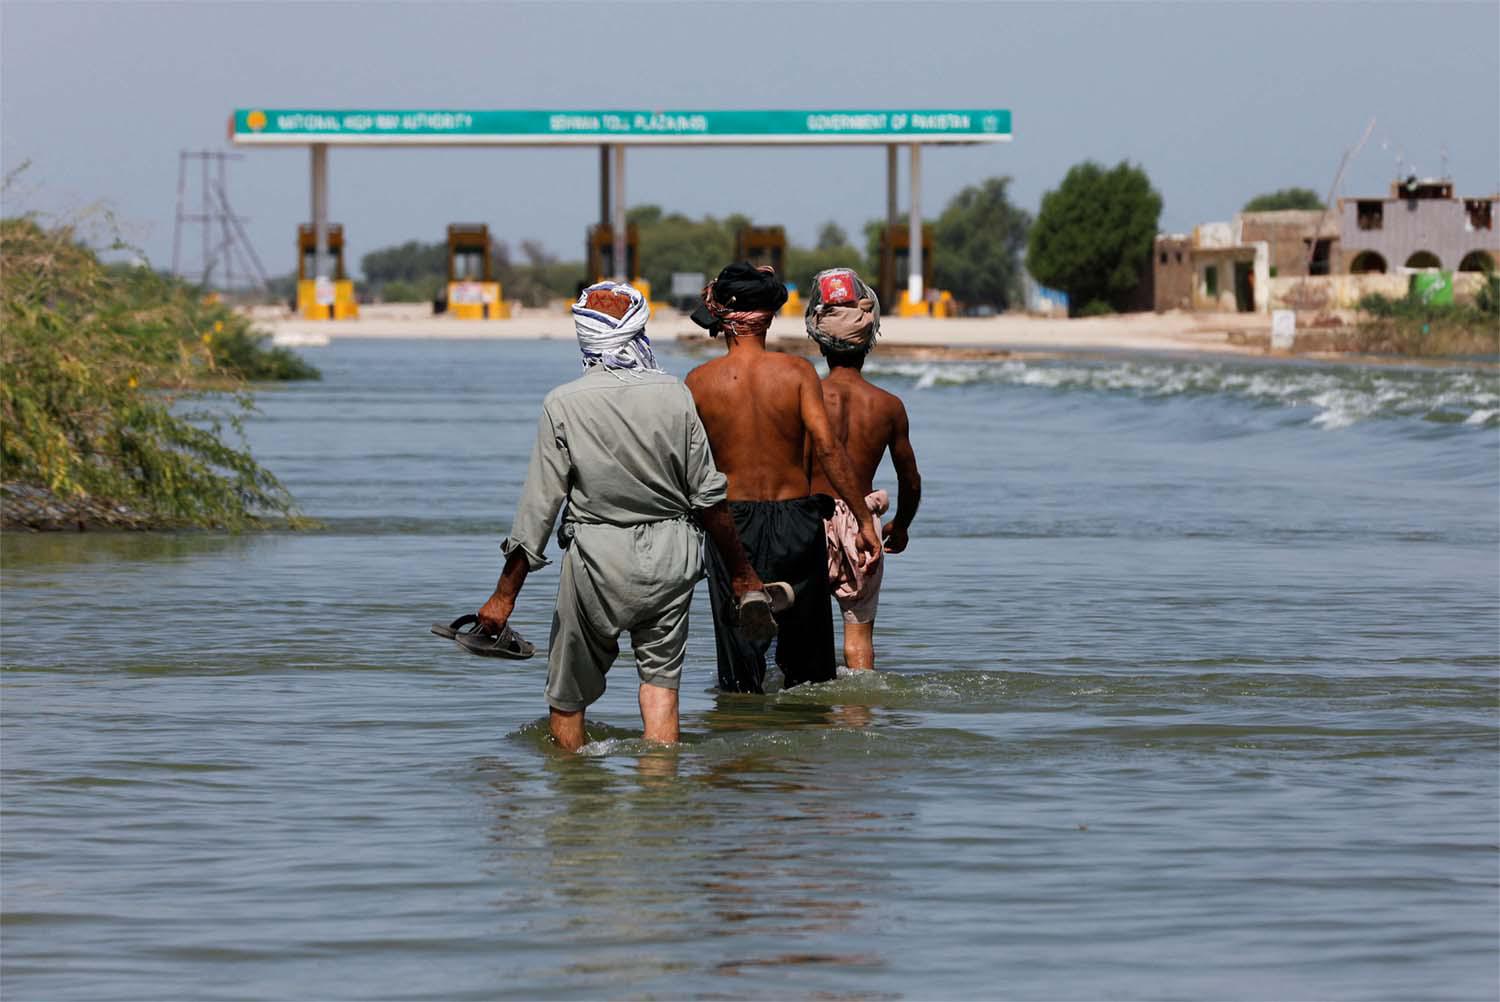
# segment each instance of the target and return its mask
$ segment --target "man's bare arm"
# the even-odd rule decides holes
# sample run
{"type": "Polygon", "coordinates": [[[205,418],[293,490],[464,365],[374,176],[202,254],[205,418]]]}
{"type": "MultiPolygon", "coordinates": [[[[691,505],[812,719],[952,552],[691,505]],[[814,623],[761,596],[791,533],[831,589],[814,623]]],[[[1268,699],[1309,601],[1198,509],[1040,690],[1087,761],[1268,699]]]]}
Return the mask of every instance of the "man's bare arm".
{"type": "Polygon", "coordinates": [[[494,591],[477,613],[480,623],[492,633],[498,633],[503,630],[514,609],[515,602],[530,570],[527,554],[517,547],[508,557],[494,591]]]}
{"type": "Polygon", "coordinates": [[[834,438],[823,399],[820,382],[810,364],[803,362],[803,372],[799,387],[802,420],[819,461],[830,483],[846,503],[860,524],[860,549],[870,554],[877,554],[882,548],[873,517],[858,487],[848,455],[843,445],[834,438]]]}
{"type": "Polygon", "coordinates": [[[730,574],[732,592],[738,600],[748,592],[763,589],[763,583],[749,562],[726,501],[721,501],[699,512],[700,521],[716,547],[730,574]]]}
{"type": "Polygon", "coordinates": [[[888,448],[898,479],[898,499],[897,510],[891,522],[885,526],[886,552],[900,554],[908,545],[908,529],[917,512],[921,497],[921,478],[909,437],[909,421],[903,404],[899,404],[888,448]]]}

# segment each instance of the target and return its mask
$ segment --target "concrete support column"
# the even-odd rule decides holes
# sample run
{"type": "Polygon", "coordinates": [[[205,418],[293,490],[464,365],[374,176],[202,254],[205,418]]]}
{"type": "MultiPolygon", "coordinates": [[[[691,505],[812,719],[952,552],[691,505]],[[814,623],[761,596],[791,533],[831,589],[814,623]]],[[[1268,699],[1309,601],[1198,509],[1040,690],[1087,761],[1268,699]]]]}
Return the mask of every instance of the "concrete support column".
{"type": "Polygon", "coordinates": [[[910,154],[909,182],[910,190],[909,240],[910,244],[909,255],[908,297],[912,303],[921,302],[924,296],[922,238],[922,217],[920,201],[921,181],[921,144],[913,143],[909,146],[910,154]]]}
{"type": "Polygon", "coordinates": [[[886,173],[886,221],[888,230],[893,230],[899,222],[898,200],[899,168],[898,161],[898,149],[896,144],[887,144],[886,149],[887,158],[886,173]]]}
{"type": "Polygon", "coordinates": [[[610,145],[600,145],[599,175],[600,191],[600,211],[598,222],[603,226],[611,223],[611,180],[610,145]]]}
{"type": "Polygon", "coordinates": [[[314,278],[330,277],[329,270],[327,182],[327,143],[311,144],[311,214],[315,237],[314,278]]]}
{"type": "Polygon", "coordinates": [[[617,143],[613,148],[613,216],[612,225],[614,269],[616,280],[622,282],[629,282],[634,276],[629,275],[627,255],[627,230],[625,206],[625,146],[617,143]]]}

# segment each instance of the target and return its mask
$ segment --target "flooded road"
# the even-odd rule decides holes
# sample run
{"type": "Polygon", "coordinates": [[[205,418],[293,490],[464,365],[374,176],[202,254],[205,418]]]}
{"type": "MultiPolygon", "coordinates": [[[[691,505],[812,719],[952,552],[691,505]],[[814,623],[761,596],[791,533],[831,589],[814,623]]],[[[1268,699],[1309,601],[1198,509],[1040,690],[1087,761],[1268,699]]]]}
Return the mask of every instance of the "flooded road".
{"type": "MultiPolygon", "coordinates": [[[[492,588],[544,392],[578,371],[570,342],[340,342],[308,352],[325,381],[263,391],[249,442],[324,528],[303,534],[5,535],[0,756],[3,779],[4,996],[11,999],[964,998],[1496,998],[1499,927],[1500,389],[1493,373],[1173,361],[873,364],[871,375],[906,400],[927,490],[908,553],[891,559],[876,633],[881,672],[765,697],[716,695],[706,591],[698,590],[683,690],[685,744],[668,750],[640,742],[633,669],[619,662],[582,756],[558,754],[544,737],[543,664],[476,659],[426,633],[428,624],[474,610],[492,588]]],[[[531,576],[513,623],[545,645],[557,565],[531,576]]],[[[694,359],[667,346],[663,364],[681,375],[694,359]]]]}

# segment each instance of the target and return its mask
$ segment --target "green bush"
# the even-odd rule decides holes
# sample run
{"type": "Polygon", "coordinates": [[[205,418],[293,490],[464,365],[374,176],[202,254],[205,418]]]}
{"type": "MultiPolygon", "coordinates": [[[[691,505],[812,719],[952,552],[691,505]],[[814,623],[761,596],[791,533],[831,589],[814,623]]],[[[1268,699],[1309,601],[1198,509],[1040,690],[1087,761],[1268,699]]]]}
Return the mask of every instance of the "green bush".
{"type": "Polygon", "coordinates": [[[1500,279],[1492,276],[1481,289],[1472,304],[1433,305],[1411,295],[1395,299],[1377,294],[1367,295],[1359,301],[1358,308],[1364,316],[1347,345],[1340,345],[1338,350],[1354,350],[1372,353],[1424,357],[1493,355],[1500,352],[1500,279]]]}
{"type": "Polygon", "coordinates": [[[1487,275],[1485,283],[1476,295],[1475,306],[1482,314],[1491,318],[1500,317],[1500,276],[1493,273],[1487,275]]]}
{"type": "Polygon", "coordinates": [[[1368,294],[1360,299],[1357,305],[1358,310],[1371,318],[1415,322],[1443,322],[1459,325],[1486,325],[1500,315],[1500,277],[1490,276],[1477,294],[1473,303],[1456,303],[1449,305],[1437,305],[1425,302],[1420,298],[1410,294],[1400,298],[1391,298],[1378,293],[1368,294]]]}
{"type": "Polygon", "coordinates": [[[0,220],[0,259],[5,275],[0,301],[3,333],[0,337],[0,475],[6,482],[33,485],[61,498],[107,501],[135,512],[141,525],[245,528],[272,516],[297,521],[292,500],[279,482],[244,450],[224,442],[225,431],[239,431],[240,417],[251,405],[244,391],[247,379],[316,377],[316,371],[285,351],[267,351],[244,319],[179,282],[143,268],[106,269],[67,227],[47,231],[29,218],[0,220]]]}

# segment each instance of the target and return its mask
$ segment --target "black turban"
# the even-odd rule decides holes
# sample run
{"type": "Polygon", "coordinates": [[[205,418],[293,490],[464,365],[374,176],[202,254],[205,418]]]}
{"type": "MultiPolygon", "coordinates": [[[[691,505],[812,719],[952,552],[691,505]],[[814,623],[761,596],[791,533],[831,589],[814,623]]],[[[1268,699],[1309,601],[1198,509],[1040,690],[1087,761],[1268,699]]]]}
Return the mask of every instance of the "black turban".
{"type": "Polygon", "coordinates": [[[715,298],[728,309],[735,311],[763,310],[776,311],[787,301],[788,295],[785,285],[772,271],[760,269],[748,262],[736,262],[724,268],[714,282],[715,298]]]}
{"type": "MultiPolygon", "coordinates": [[[[763,270],[747,262],[736,262],[724,268],[710,286],[715,307],[721,312],[740,313],[764,311],[775,314],[787,300],[788,293],[784,283],[769,269],[763,270]]],[[[721,318],[713,315],[705,305],[694,311],[691,318],[698,324],[713,331],[720,325],[721,318]]]]}

